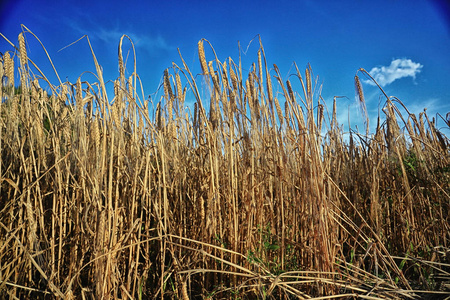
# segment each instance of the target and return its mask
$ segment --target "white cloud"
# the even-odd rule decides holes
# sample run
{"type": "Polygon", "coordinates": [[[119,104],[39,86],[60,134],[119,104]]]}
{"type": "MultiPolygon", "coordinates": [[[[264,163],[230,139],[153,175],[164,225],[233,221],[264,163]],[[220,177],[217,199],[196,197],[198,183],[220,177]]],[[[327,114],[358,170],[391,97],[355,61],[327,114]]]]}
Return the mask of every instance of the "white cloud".
{"type": "Polygon", "coordinates": [[[157,50],[164,50],[169,51],[175,49],[174,47],[170,46],[164,38],[159,34],[155,36],[143,35],[132,33],[125,31],[123,32],[119,30],[114,29],[110,30],[106,29],[100,29],[100,30],[92,32],[93,36],[107,43],[118,43],[122,35],[124,34],[128,35],[136,47],[144,48],[150,51],[157,50]]]}
{"type": "MultiPolygon", "coordinates": [[[[419,63],[415,63],[410,59],[394,59],[389,66],[373,67],[368,73],[377,81],[379,85],[383,87],[390,84],[396,80],[405,77],[411,77],[415,79],[416,74],[420,73],[423,66],[419,63]]],[[[364,80],[364,82],[372,85],[376,85],[370,80],[364,80]]]]}
{"type": "Polygon", "coordinates": [[[130,37],[135,43],[136,46],[148,48],[153,49],[168,50],[172,50],[177,48],[174,47],[169,45],[165,39],[160,35],[155,36],[157,37],[141,36],[131,35],[130,37]]]}
{"type": "Polygon", "coordinates": [[[134,33],[127,31],[122,31],[115,29],[109,29],[101,28],[95,31],[91,31],[89,35],[90,37],[97,38],[101,40],[106,43],[117,44],[122,36],[124,34],[128,35],[136,47],[144,48],[150,51],[158,50],[162,50],[169,51],[174,49],[174,47],[170,46],[164,38],[159,34],[155,36],[143,35],[134,33]]]}
{"type": "Polygon", "coordinates": [[[105,43],[117,45],[119,42],[123,34],[128,35],[131,39],[136,47],[140,47],[149,51],[156,51],[160,50],[169,51],[177,48],[169,45],[165,38],[159,34],[157,35],[144,35],[133,32],[129,28],[119,29],[117,25],[115,28],[110,28],[96,24],[84,23],[69,18],[64,22],[75,32],[77,32],[83,35],[87,35],[91,41],[99,40],[105,43]]]}

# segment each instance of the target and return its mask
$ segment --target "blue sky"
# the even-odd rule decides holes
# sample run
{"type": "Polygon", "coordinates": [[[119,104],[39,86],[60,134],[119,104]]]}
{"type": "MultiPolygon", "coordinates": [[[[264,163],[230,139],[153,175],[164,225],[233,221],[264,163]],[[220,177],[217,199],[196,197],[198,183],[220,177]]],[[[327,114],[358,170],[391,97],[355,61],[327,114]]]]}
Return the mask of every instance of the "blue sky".
{"type": "MultiPolygon", "coordinates": [[[[239,58],[238,40],[246,54],[242,54],[244,69],[248,70],[257,57],[258,44],[257,39],[249,45],[250,41],[257,35],[261,36],[269,66],[277,64],[285,80],[294,72],[293,64],[294,60],[303,72],[309,62],[315,75],[319,77],[319,83],[323,84],[322,95],[330,107],[334,96],[347,96],[339,100],[339,120],[347,125],[348,114],[354,119],[361,118],[357,111],[353,78],[358,68],[364,68],[376,78],[389,96],[397,96],[415,114],[426,108],[431,117],[438,112],[445,116],[450,110],[450,13],[448,1],[403,0],[283,1],[197,1],[91,1],[5,0],[0,5],[0,32],[16,44],[22,23],[38,36],[48,51],[62,80],[76,81],[81,74],[82,80],[95,81],[86,71],[96,72],[86,39],[64,48],[84,35],[88,35],[104,74],[105,80],[114,80],[118,77],[117,51],[120,38],[124,33],[131,37],[136,47],[137,71],[143,82],[146,98],[150,95],[155,102],[160,98],[161,90],[156,94],[164,69],[171,67],[173,62],[182,65],[176,48],[179,48],[189,67],[196,73],[200,73],[196,43],[203,37],[211,42],[221,62],[230,57],[237,62],[239,58]]],[[[29,56],[54,84],[58,83],[40,46],[31,35],[27,35],[29,56]]],[[[372,128],[376,123],[381,92],[369,83],[362,80],[372,128]]],[[[10,46],[0,37],[0,52],[11,50],[10,46]]],[[[130,48],[130,44],[125,41],[123,50],[125,54],[130,48]]],[[[213,60],[211,52],[207,50],[207,60],[213,60]]],[[[438,121],[439,128],[446,127],[443,121],[438,121]]],[[[133,68],[130,60],[127,68],[133,68]]]]}

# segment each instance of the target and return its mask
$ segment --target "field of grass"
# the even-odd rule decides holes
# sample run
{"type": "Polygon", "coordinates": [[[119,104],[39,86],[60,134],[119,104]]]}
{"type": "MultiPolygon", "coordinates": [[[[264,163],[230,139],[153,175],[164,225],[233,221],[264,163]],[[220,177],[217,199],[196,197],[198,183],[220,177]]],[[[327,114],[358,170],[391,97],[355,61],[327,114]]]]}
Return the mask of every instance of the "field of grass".
{"type": "MultiPolygon", "coordinates": [[[[138,75],[124,64],[121,38],[118,56],[119,74],[113,83],[106,83],[93,52],[98,82],[49,82],[26,52],[24,33],[20,33],[16,52],[5,51],[1,58],[0,153],[0,298],[19,299],[192,299],[335,299],[416,299],[425,295],[443,299],[449,295],[450,269],[450,141],[435,125],[450,126],[448,115],[436,121],[425,113],[409,114],[399,99],[386,96],[375,133],[352,132],[345,138],[342,125],[337,123],[336,101],[329,112],[319,94],[310,66],[284,81],[277,67],[267,65],[262,44],[251,70],[244,74],[240,62],[205,56],[204,47],[211,47],[204,39],[197,44],[202,74],[192,74],[180,55],[181,66],[176,65],[164,71],[163,96],[153,101],[145,100],[138,75]],[[303,89],[294,91],[290,80],[298,80],[303,89]],[[105,92],[107,84],[114,84],[113,98],[105,92]],[[185,99],[195,99],[192,111],[186,108],[185,99]]],[[[368,73],[361,69],[355,75],[356,92],[364,109],[365,103],[359,77],[368,73]]]]}

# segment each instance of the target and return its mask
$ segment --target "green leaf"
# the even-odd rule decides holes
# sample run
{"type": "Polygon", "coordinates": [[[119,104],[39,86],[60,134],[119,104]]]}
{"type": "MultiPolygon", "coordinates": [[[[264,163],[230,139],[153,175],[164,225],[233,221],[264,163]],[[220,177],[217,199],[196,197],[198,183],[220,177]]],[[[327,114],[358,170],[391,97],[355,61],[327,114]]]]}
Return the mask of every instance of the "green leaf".
{"type": "Polygon", "coordinates": [[[271,244],[267,246],[268,250],[277,250],[281,247],[279,245],[275,244],[271,244]]]}
{"type": "Polygon", "coordinates": [[[402,270],[407,260],[406,258],[402,260],[399,266],[399,269],[402,270]]]}

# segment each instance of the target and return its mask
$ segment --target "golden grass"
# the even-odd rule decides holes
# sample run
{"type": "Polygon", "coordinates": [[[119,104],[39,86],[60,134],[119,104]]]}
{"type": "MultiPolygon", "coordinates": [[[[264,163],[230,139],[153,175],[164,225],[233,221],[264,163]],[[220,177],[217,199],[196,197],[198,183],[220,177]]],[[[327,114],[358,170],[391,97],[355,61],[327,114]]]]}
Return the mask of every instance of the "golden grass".
{"type": "MultiPolygon", "coordinates": [[[[325,104],[318,93],[311,67],[307,67],[304,75],[296,68],[296,76],[303,88],[302,94],[293,91],[291,81],[284,82],[276,65],[269,69],[261,42],[257,60],[247,75],[231,58],[222,63],[217,57],[207,63],[202,39],[197,45],[203,74],[195,78],[181,56],[182,68],[176,65],[164,71],[163,96],[154,103],[139,95],[135,61],[129,78],[122,56],[122,37],[119,47],[119,76],[114,82],[114,98],[108,99],[102,74],[94,53],[98,82],[75,81],[52,85],[27,55],[24,34],[33,35],[26,27],[15,53],[7,52],[2,56],[3,69],[1,114],[0,255],[0,294],[2,298],[132,299],[153,298],[269,298],[332,299],[336,297],[371,299],[413,298],[431,291],[442,296],[445,281],[449,281],[449,220],[450,192],[448,139],[425,113],[401,115],[399,108],[404,106],[397,98],[387,98],[375,132],[371,135],[352,132],[347,141],[336,117],[336,98],[331,117],[326,117],[325,104]],[[19,59],[20,86],[14,88],[14,59],[19,59]],[[195,99],[193,115],[185,108],[185,99],[195,99]],[[200,98],[199,84],[209,91],[209,99],[200,98]],[[40,87],[40,83],[49,84],[49,95],[40,87]],[[27,66],[35,67],[39,76],[33,76],[27,66]]],[[[355,77],[359,100],[364,102],[360,79],[355,77]]]]}

